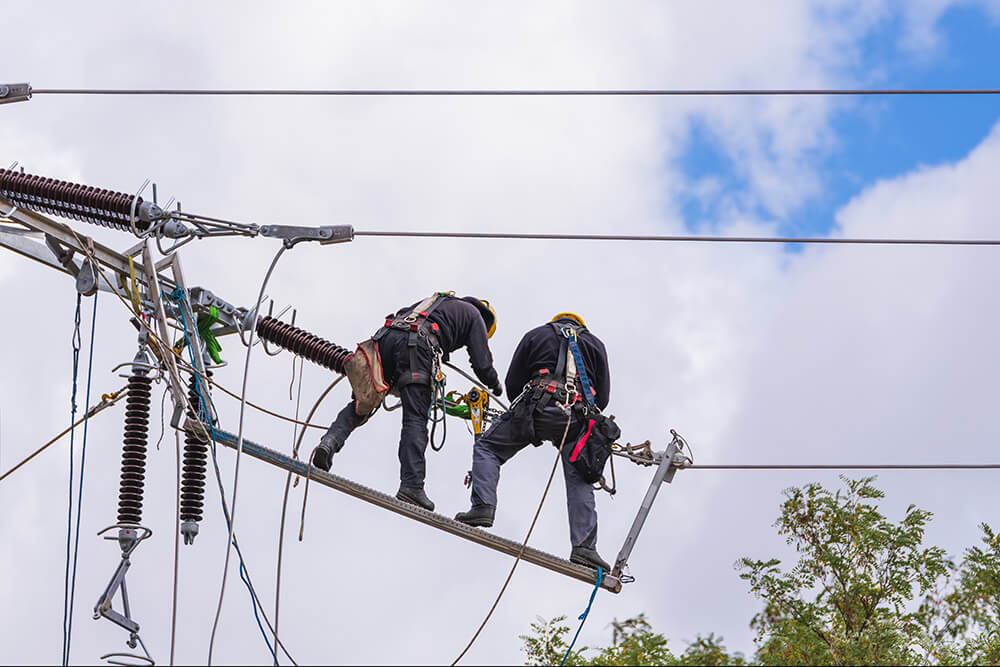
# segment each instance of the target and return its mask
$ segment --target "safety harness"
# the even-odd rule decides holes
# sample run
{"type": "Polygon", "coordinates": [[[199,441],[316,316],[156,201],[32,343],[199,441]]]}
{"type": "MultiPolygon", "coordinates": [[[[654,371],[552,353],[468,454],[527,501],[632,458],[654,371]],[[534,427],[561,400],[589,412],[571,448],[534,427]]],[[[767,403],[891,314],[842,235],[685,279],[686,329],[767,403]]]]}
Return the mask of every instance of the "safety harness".
{"type": "Polygon", "coordinates": [[[614,482],[608,487],[602,473],[606,463],[611,456],[611,445],[620,435],[620,430],[611,418],[602,415],[595,402],[595,391],[591,386],[584,359],[578,345],[579,334],[587,329],[579,325],[562,322],[549,323],[562,341],[555,372],[551,374],[548,369],[540,369],[526,388],[521,398],[529,396],[535,404],[543,408],[555,399],[562,408],[577,412],[583,427],[570,451],[569,461],[587,482],[597,484],[603,489],[614,495],[614,482]]]}
{"type": "Polygon", "coordinates": [[[439,340],[440,329],[438,324],[428,319],[431,313],[444,302],[455,297],[453,292],[436,292],[408,310],[397,314],[390,314],[386,316],[385,324],[373,336],[374,341],[379,341],[391,330],[409,332],[408,343],[410,362],[409,373],[400,376],[394,386],[395,391],[410,383],[431,384],[442,379],[440,366],[443,353],[439,340]],[[426,343],[432,354],[432,374],[419,369],[417,347],[421,339],[426,343]]]}
{"type": "Polygon", "coordinates": [[[530,398],[543,408],[553,400],[563,405],[570,406],[579,402],[582,396],[586,398],[587,409],[597,410],[594,404],[594,391],[591,386],[586,371],[585,364],[576,341],[580,333],[586,331],[586,327],[565,322],[552,322],[548,324],[562,341],[554,373],[546,368],[538,369],[525,388],[530,398]]]}

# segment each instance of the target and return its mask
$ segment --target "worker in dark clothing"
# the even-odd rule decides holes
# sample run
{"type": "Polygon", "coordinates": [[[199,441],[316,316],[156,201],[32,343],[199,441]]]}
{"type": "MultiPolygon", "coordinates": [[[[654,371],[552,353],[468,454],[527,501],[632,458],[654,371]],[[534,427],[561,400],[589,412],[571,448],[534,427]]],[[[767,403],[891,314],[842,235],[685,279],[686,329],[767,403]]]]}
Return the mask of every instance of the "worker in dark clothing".
{"type": "Polygon", "coordinates": [[[351,360],[347,365],[347,373],[354,390],[352,401],[338,415],[314,452],[311,463],[322,470],[330,470],[333,455],[342,449],[349,435],[377,410],[386,392],[399,395],[402,405],[402,426],[399,446],[400,486],[396,498],[433,511],[435,505],[424,492],[425,470],[425,452],[428,442],[427,420],[432,400],[432,384],[440,375],[440,363],[447,360],[450,353],[462,347],[467,347],[472,368],[478,378],[499,397],[502,391],[488,343],[496,328],[496,315],[488,302],[472,297],[457,298],[451,293],[436,293],[426,299],[387,317],[385,324],[371,339],[359,345],[359,351],[354,356],[356,371],[352,373],[351,360]]]}
{"type": "Polygon", "coordinates": [[[516,350],[506,377],[507,394],[518,397],[511,406],[473,446],[471,510],[456,515],[456,520],[473,526],[492,527],[495,515],[500,467],[529,443],[537,445],[549,440],[558,447],[562,442],[562,462],[566,486],[570,533],[572,549],[570,561],[610,571],[609,565],[596,552],[597,518],[593,488],[571,462],[573,444],[580,440],[585,422],[579,411],[570,406],[580,401],[583,388],[573,356],[566,354],[564,331],[568,325],[576,332],[578,346],[589,379],[595,405],[602,410],[608,405],[610,390],[610,379],[606,349],[603,343],[586,328],[582,318],[572,313],[559,313],[550,323],[531,330],[523,337],[516,350]]]}

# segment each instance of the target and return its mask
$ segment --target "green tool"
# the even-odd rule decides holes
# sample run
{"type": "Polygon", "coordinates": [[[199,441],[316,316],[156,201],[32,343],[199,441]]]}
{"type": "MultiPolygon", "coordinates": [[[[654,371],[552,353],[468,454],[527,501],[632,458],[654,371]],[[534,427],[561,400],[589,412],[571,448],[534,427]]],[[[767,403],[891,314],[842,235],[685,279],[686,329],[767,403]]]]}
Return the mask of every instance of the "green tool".
{"type": "Polygon", "coordinates": [[[455,396],[455,392],[453,391],[447,394],[445,398],[446,404],[446,414],[464,419],[471,419],[471,413],[469,405],[463,402],[463,396],[455,396]]]}
{"type": "Polygon", "coordinates": [[[209,313],[201,316],[197,322],[198,334],[205,343],[207,352],[214,363],[218,364],[222,362],[221,351],[221,345],[210,328],[219,321],[219,312],[217,307],[213,305],[209,307],[209,313]]]}

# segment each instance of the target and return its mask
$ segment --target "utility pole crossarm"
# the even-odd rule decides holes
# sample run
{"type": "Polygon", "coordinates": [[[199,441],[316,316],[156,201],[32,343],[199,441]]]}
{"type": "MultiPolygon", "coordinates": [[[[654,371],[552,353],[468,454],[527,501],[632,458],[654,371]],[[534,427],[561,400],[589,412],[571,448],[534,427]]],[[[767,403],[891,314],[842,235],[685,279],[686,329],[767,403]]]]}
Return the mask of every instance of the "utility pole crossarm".
{"type": "MultiPolygon", "coordinates": [[[[28,258],[75,277],[78,269],[74,262],[63,263],[56,251],[62,248],[85,259],[90,251],[98,264],[114,273],[119,284],[109,286],[105,280],[97,279],[99,289],[116,292],[125,298],[129,297],[121,286],[131,278],[130,257],[134,258],[132,263],[137,283],[148,288],[151,275],[156,275],[159,283],[159,292],[170,293],[177,287],[177,281],[160,273],[172,260],[173,254],[147,271],[145,263],[152,260],[135,257],[143,252],[145,246],[142,242],[123,253],[97,242],[93,242],[93,248],[85,248],[80,244],[88,242],[88,237],[74,233],[71,227],[29,209],[21,208],[0,196],[0,219],[23,225],[24,229],[0,224],[0,245],[28,258]],[[32,231],[44,235],[46,243],[42,244],[27,237],[32,231]]],[[[195,314],[207,313],[213,305],[218,309],[218,320],[221,326],[212,332],[218,337],[238,332],[240,327],[250,326],[251,315],[244,309],[233,305],[203,287],[191,287],[189,298],[195,314]]],[[[174,308],[170,307],[165,314],[169,318],[178,319],[174,308]]]]}
{"type": "MultiPolygon", "coordinates": [[[[522,548],[520,543],[487,532],[479,528],[471,527],[439,514],[433,513],[342,477],[319,470],[302,461],[290,457],[243,438],[243,452],[272,465],[303,477],[308,475],[313,482],[332,488],[364,501],[510,556],[516,557],[522,548]]],[[[596,582],[596,571],[531,547],[525,547],[521,559],[552,571],[574,578],[592,585],[596,582]]],[[[215,429],[216,442],[236,450],[238,441],[236,435],[215,429]]],[[[601,584],[602,588],[617,594],[621,589],[621,581],[615,576],[605,574],[601,584]]]]}

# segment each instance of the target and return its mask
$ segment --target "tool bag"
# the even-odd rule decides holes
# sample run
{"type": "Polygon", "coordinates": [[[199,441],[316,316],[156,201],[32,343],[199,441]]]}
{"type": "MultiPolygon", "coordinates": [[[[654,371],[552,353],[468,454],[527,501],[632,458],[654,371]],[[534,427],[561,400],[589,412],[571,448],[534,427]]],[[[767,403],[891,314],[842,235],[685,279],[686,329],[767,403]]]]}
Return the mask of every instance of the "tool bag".
{"type": "Polygon", "coordinates": [[[566,388],[574,388],[578,379],[583,392],[585,401],[576,401],[572,408],[583,425],[579,439],[574,443],[570,452],[569,461],[587,483],[593,484],[599,482],[603,476],[603,470],[612,453],[611,445],[621,436],[621,432],[614,420],[602,414],[594,402],[594,392],[591,387],[587,373],[585,363],[577,343],[578,334],[583,328],[572,325],[560,324],[557,328],[565,338],[564,344],[566,363],[566,388]]]}
{"type": "Polygon", "coordinates": [[[377,343],[372,338],[358,344],[357,349],[345,362],[345,372],[352,387],[354,398],[354,408],[357,415],[366,418],[373,414],[378,408],[390,387],[384,378],[380,356],[377,343]]]}
{"type": "Polygon", "coordinates": [[[585,417],[585,427],[581,436],[572,449],[569,460],[586,482],[593,484],[599,482],[603,477],[603,470],[612,452],[611,445],[620,438],[621,432],[615,421],[605,415],[598,413],[593,416],[585,417]]]}

